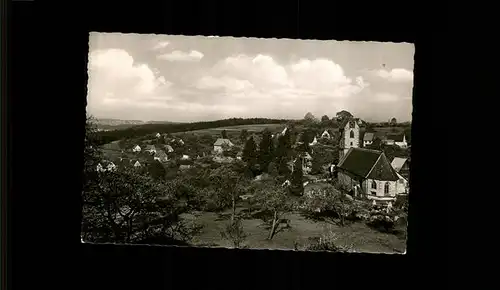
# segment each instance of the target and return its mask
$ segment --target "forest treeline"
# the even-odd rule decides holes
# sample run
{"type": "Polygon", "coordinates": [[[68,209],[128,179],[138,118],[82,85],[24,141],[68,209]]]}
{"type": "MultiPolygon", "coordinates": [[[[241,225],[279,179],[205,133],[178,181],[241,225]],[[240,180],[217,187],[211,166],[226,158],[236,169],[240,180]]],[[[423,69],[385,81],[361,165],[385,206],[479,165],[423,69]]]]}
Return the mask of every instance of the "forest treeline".
{"type": "Polygon", "coordinates": [[[118,140],[131,138],[135,138],[150,134],[158,133],[174,133],[215,128],[223,127],[262,124],[285,124],[291,121],[290,120],[280,119],[254,118],[250,118],[246,119],[242,118],[231,118],[222,120],[201,122],[170,124],[147,124],[135,126],[126,129],[109,131],[102,131],[98,133],[101,145],[118,140]]]}

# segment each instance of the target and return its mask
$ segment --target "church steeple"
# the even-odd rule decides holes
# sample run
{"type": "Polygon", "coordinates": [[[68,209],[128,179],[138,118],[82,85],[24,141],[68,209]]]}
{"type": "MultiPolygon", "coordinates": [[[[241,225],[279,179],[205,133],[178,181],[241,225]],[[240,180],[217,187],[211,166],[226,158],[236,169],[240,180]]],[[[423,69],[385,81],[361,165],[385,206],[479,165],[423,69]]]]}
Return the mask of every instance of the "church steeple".
{"type": "Polygon", "coordinates": [[[341,138],[339,144],[339,163],[350,148],[360,148],[360,129],[358,124],[358,120],[355,118],[347,118],[342,121],[339,129],[341,138]]]}

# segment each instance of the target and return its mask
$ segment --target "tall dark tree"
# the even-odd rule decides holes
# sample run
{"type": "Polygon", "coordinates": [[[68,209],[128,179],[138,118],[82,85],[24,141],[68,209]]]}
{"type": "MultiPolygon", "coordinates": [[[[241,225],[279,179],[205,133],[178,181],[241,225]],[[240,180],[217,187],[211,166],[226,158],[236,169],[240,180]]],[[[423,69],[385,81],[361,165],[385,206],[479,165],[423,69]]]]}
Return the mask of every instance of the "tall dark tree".
{"type": "Polygon", "coordinates": [[[354,116],[349,112],[345,110],[341,110],[343,111],[337,112],[336,117],[339,119],[350,118],[354,116]]]}
{"type": "Polygon", "coordinates": [[[328,122],[330,120],[328,116],[327,115],[323,115],[321,118],[321,122],[328,122]]]}
{"type": "Polygon", "coordinates": [[[301,158],[297,158],[297,159],[293,166],[293,170],[291,179],[291,183],[290,190],[292,194],[297,195],[302,195],[304,190],[303,183],[303,177],[302,162],[301,158]]]}
{"type": "Polygon", "coordinates": [[[248,131],[246,129],[242,129],[240,135],[240,139],[242,143],[245,143],[248,137],[248,131]]]}
{"type": "Polygon", "coordinates": [[[148,164],[148,171],[151,176],[154,180],[165,180],[166,178],[166,172],[167,174],[165,167],[158,161],[154,160],[148,164]]]}
{"type": "Polygon", "coordinates": [[[262,139],[259,145],[258,160],[259,163],[262,169],[267,170],[269,163],[272,161],[273,157],[274,148],[270,131],[266,129],[263,133],[262,135],[262,139]]]}
{"type": "Polygon", "coordinates": [[[252,136],[246,141],[242,154],[242,160],[250,164],[255,164],[257,160],[256,144],[252,136]]]}
{"type": "Polygon", "coordinates": [[[304,117],[304,119],[305,121],[314,122],[316,118],[315,117],[311,112],[308,112],[304,117]]]}
{"type": "Polygon", "coordinates": [[[223,130],[221,133],[222,138],[227,139],[228,138],[226,130],[223,130]]]}

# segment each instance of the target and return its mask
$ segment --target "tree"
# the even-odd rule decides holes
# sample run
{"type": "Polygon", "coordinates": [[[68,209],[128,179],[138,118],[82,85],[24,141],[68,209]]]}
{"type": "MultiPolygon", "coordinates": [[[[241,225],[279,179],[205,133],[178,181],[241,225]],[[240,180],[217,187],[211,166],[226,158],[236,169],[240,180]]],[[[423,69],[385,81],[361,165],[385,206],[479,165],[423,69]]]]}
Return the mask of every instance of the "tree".
{"type": "Polygon", "coordinates": [[[162,183],[158,183],[148,176],[138,174],[134,169],[123,169],[116,172],[100,172],[97,180],[98,186],[83,193],[83,209],[82,232],[85,240],[92,242],[137,243],[153,238],[160,238],[166,243],[175,243],[175,241],[187,241],[192,235],[178,217],[185,210],[177,202],[173,194],[168,192],[162,183]]]}
{"type": "Polygon", "coordinates": [[[229,166],[221,166],[211,172],[209,178],[216,189],[222,194],[224,199],[230,200],[230,203],[232,211],[231,217],[231,221],[235,221],[236,211],[236,202],[242,192],[242,187],[244,183],[242,175],[237,173],[229,166]]]}
{"type": "Polygon", "coordinates": [[[167,173],[165,168],[162,163],[156,160],[154,160],[149,164],[148,169],[148,171],[151,176],[154,180],[159,180],[164,181],[167,173]]]}
{"type": "Polygon", "coordinates": [[[303,182],[303,177],[302,162],[301,158],[298,158],[293,166],[293,171],[292,173],[290,191],[295,195],[302,195],[304,191],[303,182]]]}
{"type": "Polygon", "coordinates": [[[272,240],[275,235],[279,232],[280,228],[280,223],[285,215],[293,210],[295,206],[293,200],[288,197],[285,190],[280,185],[274,184],[272,186],[268,186],[261,188],[257,194],[257,203],[263,211],[270,214],[270,219],[269,216],[265,216],[265,222],[270,225],[268,237],[269,240],[272,240]]]}
{"type": "Polygon", "coordinates": [[[267,169],[268,174],[272,176],[272,177],[276,177],[280,174],[279,173],[277,166],[275,162],[270,162],[267,169]]]}
{"type": "Polygon", "coordinates": [[[309,112],[304,116],[304,120],[308,122],[313,122],[317,119],[316,118],[311,112],[309,112]]]}
{"type": "Polygon", "coordinates": [[[262,139],[259,146],[258,159],[258,161],[262,169],[267,170],[269,164],[272,160],[273,159],[274,147],[272,140],[271,133],[270,131],[266,129],[263,133],[262,139]]]}
{"type": "Polygon", "coordinates": [[[256,163],[257,159],[256,145],[254,140],[252,136],[246,141],[242,154],[242,160],[246,162],[251,165],[253,165],[256,163]]]}
{"type": "Polygon", "coordinates": [[[248,131],[246,129],[242,129],[241,133],[240,134],[240,139],[242,143],[245,143],[248,137],[248,131]]]}
{"type": "Polygon", "coordinates": [[[337,119],[342,120],[346,118],[351,118],[354,116],[351,113],[345,110],[343,110],[339,112],[338,111],[336,115],[337,119]]]}
{"type": "Polygon", "coordinates": [[[329,117],[327,115],[323,115],[321,118],[321,122],[324,123],[328,122],[329,121],[330,121],[329,117]]]}
{"type": "Polygon", "coordinates": [[[222,138],[227,139],[228,138],[226,130],[223,130],[221,133],[222,138]]]}

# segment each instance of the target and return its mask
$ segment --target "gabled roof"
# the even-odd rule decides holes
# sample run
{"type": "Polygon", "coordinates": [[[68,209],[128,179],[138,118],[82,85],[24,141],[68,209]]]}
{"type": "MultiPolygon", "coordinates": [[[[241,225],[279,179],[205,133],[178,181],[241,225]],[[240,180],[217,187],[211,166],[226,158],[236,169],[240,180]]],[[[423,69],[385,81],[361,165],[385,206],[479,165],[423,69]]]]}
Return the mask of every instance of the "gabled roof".
{"type": "Polygon", "coordinates": [[[367,131],[364,135],[364,136],[363,140],[366,141],[372,141],[374,137],[374,133],[368,132],[367,131]]]}
{"type": "Polygon", "coordinates": [[[340,162],[338,168],[363,178],[367,178],[379,180],[388,180],[393,181],[398,179],[397,175],[382,151],[359,148],[351,148],[340,162]]]}
{"type": "Polygon", "coordinates": [[[388,134],[387,137],[388,140],[394,140],[396,142],[403,142],[404,136],[404,134],[388,134]]]}
{"type": "Polygon", "coordinates": [[[215,141],[214,146],[220,146],[226,144],[224,145],[232,146],[234,145],[229,139],[219,138],[215,141]]]}
{"type": "Polygon", "coordinates": [[[156,150],[155,157],[164,158],[168,157],[168,155],[162,150],[158,150],[157,152],[156,150]]]}
{"type": "Polygon", "coordinates": [[[407,158],[395,157],[391,163],[391,165],[398,173],[400,170],[407,161],[408,160],[407,158]]]}

